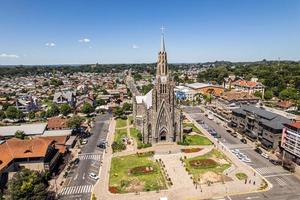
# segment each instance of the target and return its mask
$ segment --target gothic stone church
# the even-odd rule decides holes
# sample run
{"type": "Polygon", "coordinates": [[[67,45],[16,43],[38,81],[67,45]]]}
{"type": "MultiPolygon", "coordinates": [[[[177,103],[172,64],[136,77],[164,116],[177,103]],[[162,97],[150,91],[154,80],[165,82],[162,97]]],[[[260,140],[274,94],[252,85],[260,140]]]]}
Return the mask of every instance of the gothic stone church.
{"type": "Polygon", "coordinates": [[[143,142],[145,143],[172,142],[182,141],[183,134],[182,133],[183,128],[182,125],[182,115],[176,104],[176,101],[174,91],[175,84],[173,78],[168,70],[167,58],[167,54],[165,50],[164,37],[162,33],[161,40],[161,48],[158,57],[156,77],[154,88],[150,91],[144,96],[133,96],[133,113],[134,125],[141,131],[143,138],[143,142]]]}

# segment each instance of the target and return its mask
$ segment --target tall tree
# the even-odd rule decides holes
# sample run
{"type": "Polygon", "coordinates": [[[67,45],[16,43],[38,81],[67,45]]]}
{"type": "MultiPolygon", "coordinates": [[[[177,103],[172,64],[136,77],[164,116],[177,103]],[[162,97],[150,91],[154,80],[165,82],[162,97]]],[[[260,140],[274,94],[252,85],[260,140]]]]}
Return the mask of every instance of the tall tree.
{"type": "Polygon", "coordinates": [[[45,177],[42,173],[24,168],[20,171],[15,174],[9,182],[8,187],[8,193],[9,199],[14,200],[25,200],[29,199],[34,200],[42,200],[46,199],[47,195],[47,192],[48,182],[45,177]]]}

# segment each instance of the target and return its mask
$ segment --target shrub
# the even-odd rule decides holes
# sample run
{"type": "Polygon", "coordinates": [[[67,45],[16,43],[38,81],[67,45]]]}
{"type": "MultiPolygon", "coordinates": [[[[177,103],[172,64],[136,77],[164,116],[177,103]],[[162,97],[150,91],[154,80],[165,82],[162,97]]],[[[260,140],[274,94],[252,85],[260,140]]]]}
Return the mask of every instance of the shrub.
{"type": "Polygon", "coordinates": [[[114,141],[112,144],[113,153],[114,152],[121,151],[126,149],[126,145],[124,143],[120,142],[118,142],[114,141]]]}

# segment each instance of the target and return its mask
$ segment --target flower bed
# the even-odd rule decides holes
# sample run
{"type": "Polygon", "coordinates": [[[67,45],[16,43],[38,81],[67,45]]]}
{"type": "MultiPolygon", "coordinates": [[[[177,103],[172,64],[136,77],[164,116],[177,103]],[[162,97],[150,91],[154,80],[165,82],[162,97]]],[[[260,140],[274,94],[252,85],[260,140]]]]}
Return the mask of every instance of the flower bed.
{"type": "Polygon", "coordinates": [[[138,166],[140,167],[135,167],[130,170],[130,173],[134,175],[142,175],[152,173],[156,170],[151,166],[138,166]]]}
{"type": "Polygon", "coordinates": [[[200,160],[193,160],[189,161],[190,166],[194,168],[212,168],[217,166],[217,162],[211,159],[202,159],[200,160]]]}
{"type": "Polygon", "coordinates": [[[191,153],[198,152],[202,150],[202,148],[191,148],[187,149],[182,149],[180,150],[184,153],[191,153]]]}
{"type": "Polygon", "coordinates": [[[117,187],[111,186],[109,186],[109,191],[112,193],[118,193],[118,191],[117,187]]]}
{"type": "Polygon", "coordinates": [[[138,152],[136,153],[138,157],[146,157],[153,156],[154,155],[154,151],[150,151],[146,152],[138,152]]]}

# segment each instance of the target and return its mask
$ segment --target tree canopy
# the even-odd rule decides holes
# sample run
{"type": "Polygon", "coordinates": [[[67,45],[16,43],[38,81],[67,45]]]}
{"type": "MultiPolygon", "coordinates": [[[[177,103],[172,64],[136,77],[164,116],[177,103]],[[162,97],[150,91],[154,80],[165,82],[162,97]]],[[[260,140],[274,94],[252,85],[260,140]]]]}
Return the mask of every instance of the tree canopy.
{"type": "Polygon", "coordinates": [[[8,187],[8,193],[9,199],[16,200],[25,200],[29,199],[36,200],[44,200],[47,196],[47,192],[48,182],[46,179],[44,174],[36,171],[33,171],[25,168],[15,174],[9,182],[8,187]]]}

